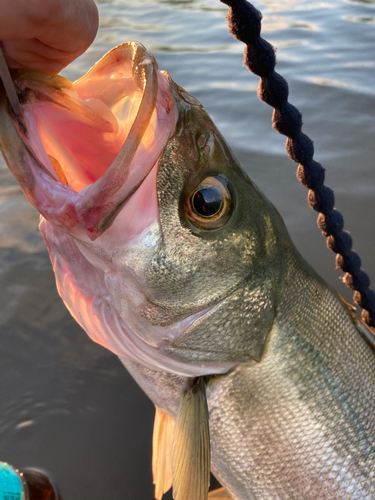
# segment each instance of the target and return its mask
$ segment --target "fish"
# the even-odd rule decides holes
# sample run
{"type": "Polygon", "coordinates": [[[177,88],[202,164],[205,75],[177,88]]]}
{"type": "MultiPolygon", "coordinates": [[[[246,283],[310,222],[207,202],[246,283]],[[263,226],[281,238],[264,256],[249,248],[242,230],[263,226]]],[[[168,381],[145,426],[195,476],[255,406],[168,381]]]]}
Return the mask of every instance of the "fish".
{"type": "Polygon", "coordinates": [[[165,71],[159,71],[154,57],[139,43],[128,42],[113,49],[74,85],[65,78],[28,70],[13,71],[13,79],[21,103],[22,115],[13,114],[2,88],[0,98],[0,147],[6,162],[30,202],[41,214],[40,229],[45,239],[55,273],[58,291],[71,314],[94,341],[114,352],[156,406],[153,465],[157,499],[173,485],[176,500],[204,500],[207,496],[210,469],[226,490],[210,493],[210,498],[255,499],[334,499],[375,498],[374,393],[375,366],[373,335],[341,297],[308,264],[293,245],[281,216],[241,167],[238,160],[198,100],[176,84],[165,71]]]}

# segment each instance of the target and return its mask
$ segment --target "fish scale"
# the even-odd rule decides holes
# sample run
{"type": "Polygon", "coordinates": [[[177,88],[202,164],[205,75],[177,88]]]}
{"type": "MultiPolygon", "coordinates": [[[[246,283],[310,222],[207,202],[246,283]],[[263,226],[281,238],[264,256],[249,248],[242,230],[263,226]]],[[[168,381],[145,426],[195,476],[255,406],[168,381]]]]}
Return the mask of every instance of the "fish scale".
{"type": "Polygon", "coordinates": [[[226,477],[220,477],[234,498],[281,499],[332,499],[375,498],[375,461],[373,407],[375,366],[373,352],[368,345],[357,333],[351,318],[333,292],[314,279],[295,264],[286,280],[284,296],[279,307],[277,326],[270,338],[267,352],[259,365],[238,367],[232,374],[214,379],[209,387],[210,426],[216,430],[212,435],[212,449],[214,470],[223,471],[223,456],[231,465],[231,471],[226,470],[226,477]],[[231,401],[231,405],[223,410],[226,401],[231,401]],[[349,360],[348,353],[355,353],[349,360]],[[309,308],[304,304],[309,300],[309,308]]]}
{"type": "MultiPolygon", "coordinates": [[[[261,363],[252,362],[241,364],[229,374],[213,377],[208,385],[208,399],[212,453],[212,470],[235,499],[332,499],[375,498],[375,459],[373,410],[375,362],[372,350],[359,334],[351,317],[335,293],[291,259],[291,268],[286,279],[284,292],[278,311],[277,325],[271,334],[261,363]],[[356,352],[354,359],[348,359],[347,352],[356,352]],[[306,309],[305,300],[316,306],[306,309]],[[333,344],[341,348],[332,350],[333,344]]],[[[147,372],[140,366],[126,364],[133,376],[154,402],[176,416],[180,392],[183,381],[165,373],[163,379],[159,379],[160,374],[147,372]],[[155,394],[163,394],[161,401],[155,394]]]]}

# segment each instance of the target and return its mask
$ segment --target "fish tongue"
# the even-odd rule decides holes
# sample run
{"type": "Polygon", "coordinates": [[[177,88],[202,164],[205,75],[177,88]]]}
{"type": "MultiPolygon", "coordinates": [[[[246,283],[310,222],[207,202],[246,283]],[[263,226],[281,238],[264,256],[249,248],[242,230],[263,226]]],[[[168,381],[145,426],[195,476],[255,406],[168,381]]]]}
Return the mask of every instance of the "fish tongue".
{"type": "Polygon", "coordinates": [[[207,500],[210,481],[210,442],[208,413],[205,381],[202,376],[189,380],[189,386],[182,396],[179,407],[174,434],[173,451],[173,495],[175,500],[207,500]]]}
{"type": "Polygon", "coordinates": [[[89,102],[84,103],[79,100],[75,89],[72,83],[68,80],[58,75],[49,75],[41,72],[21,70],[17,70],[12,73],[16,81],[16,85],[18,92],[28,105],[34,105],[44,103],[52,104],[67,109],[72,113],[105,132],[111,132],[117,125],[116,121],[114,117],[108,120],[109,114],[103,116],[103,112],[93,109],[89,102]]]}

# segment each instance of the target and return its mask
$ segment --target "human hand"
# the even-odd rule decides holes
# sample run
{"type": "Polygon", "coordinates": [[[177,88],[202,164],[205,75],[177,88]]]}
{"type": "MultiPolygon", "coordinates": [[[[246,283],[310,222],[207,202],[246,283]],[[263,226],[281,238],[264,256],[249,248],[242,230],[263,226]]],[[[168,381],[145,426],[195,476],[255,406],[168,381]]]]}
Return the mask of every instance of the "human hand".
{"type": "Polygon", "coordinates": [[[94,0],[0,0],[0,38],[7,63],[10,68],[30,68],[52,73],[57,73],[85,51],[93,41],[98,29],[98,12],[94,0]]]}

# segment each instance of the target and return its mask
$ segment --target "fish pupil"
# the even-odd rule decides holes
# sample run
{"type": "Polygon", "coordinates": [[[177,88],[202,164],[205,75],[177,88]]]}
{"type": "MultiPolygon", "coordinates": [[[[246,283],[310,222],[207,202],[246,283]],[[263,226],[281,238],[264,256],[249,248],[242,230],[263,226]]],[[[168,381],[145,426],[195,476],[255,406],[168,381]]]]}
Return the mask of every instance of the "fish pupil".
{"type": "Polygon", "coordinates": [[[218,189],[212,188],[202,188],[194,193],[192,203],[195,211],[200,215],[204,217],[210,217],[218,213],[222,205],[222,199],[221,194],[218,189]]]}

